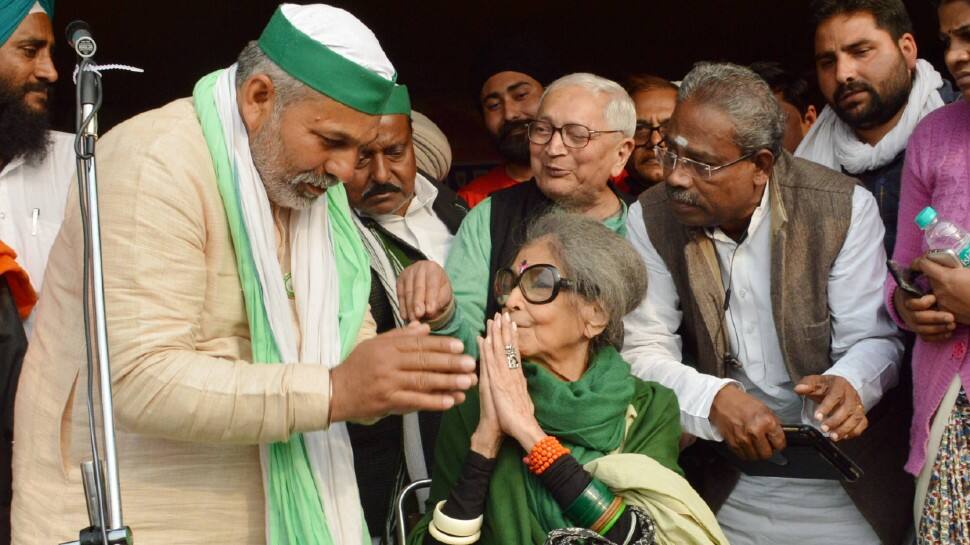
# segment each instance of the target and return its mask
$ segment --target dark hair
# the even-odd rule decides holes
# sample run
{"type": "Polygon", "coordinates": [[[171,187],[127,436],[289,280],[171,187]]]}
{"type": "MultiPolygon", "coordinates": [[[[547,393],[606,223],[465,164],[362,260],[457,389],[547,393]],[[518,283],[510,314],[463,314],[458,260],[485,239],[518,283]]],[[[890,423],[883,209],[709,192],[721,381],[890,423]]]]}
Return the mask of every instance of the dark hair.
{"type": "Polygon", "coordinates": [[[658,89],[668,89],[676,93],[678,89],[676,85],[661,77],[649,74],[635,74],[626,78],[623,83],[623,87],[631,97],[636,93],[641,92],[658,89]]]}
{"type": "Polygon", "coordinates": [[[803,116],[807,111],[808,107],[814,104],[810,96],[810,89],[807,79],[785,69],[782,64],[775,62],[761,61],[750,64],[750,68],[763,79],[764,79],[774,93],[780,93],[785,101],[793,105],[803,116]]]}
{"type": "Polygon", "coordinates": [[[913,32],[912,23],[905,6],[901,0],[813,0],[810,6],[812,24],[816,28],[825,21],[837,15],[864,12],[871,14],[874,18],[878,28],[885,30],[891,35],[894,40],[899,40],[904,34],[913,32]]]}
{"type": "Polygon", "coordinates": [[[508,31],[491,37],[488,41],[479,48],[471,59],[469,67],[469,88],[477,110],[481,110],[481,92],[484,85],[495,74],[507,71],[513,71],[523,73],[536,80],[544,88],[561,73],[557,67],[558,54],[549,51],[546,43],[527,33],[508,31]]]}

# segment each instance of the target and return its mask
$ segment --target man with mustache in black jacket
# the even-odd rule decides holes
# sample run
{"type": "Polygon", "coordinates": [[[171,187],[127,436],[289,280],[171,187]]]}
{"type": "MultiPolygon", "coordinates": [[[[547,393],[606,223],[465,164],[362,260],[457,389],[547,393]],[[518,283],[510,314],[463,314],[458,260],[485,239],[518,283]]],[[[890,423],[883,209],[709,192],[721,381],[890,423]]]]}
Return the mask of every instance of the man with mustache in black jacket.
{"type": "MultiPolygon", "coordinates": [[[[397,276],[403,268],[416,261],[429,259],[443,266],[453,238],[467,211],[463,202],[453,191],[434,181],[438,177],[418,170],[414,143],[414,130],[424,130],[423,126],[414,127],[410,118],[404,115],[385,115],[380,120],[377,137],[361,154],[352,178],[344,182],[348,200],[357,213],[358,227],[365,246],[371,254],[371,280],[370,308],[380,334],[404,324],[398,309],[396,291],[397,276]]],[[[364,514],[373,537],[380,537],[393,517],[388,516],[400,481],[408,482],[430,476],[431,458],[440,419],[437,413],[422,412],[385,417],[372,425],[347,424],[354,451],[355,467],[364,514]]]]}

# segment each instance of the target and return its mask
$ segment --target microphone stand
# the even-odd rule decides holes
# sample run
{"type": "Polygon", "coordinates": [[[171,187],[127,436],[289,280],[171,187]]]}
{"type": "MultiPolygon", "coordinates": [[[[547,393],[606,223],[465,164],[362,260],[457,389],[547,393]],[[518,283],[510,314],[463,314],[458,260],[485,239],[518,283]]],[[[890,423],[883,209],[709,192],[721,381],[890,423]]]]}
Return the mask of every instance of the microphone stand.
{"type": "Polygon", "coordinates": [[[87,407],[93,460],[81,463],[83,481],[90,526],[79,531],[79,540],[62,545],[132,545],[132,532],[123,522],[115,436],[105,303],[95,149],[97,138],[97,115],[102,102],[101,75],[92,69],[96,66],[92,57],[97,47],[88,35],[86,43],[80,40],[74,45],[78,53],[76,134],[77,175],[81,214],[84,231],[83,299],[88,381],[88,394],[87,407]],[[104,475],[103,477],[96,433],[97,425],[94,412],[93,388],[95,363],[97,367],[104,446],[104,475]],[[93,303],[94,330],[92,331],[90,304],[93,303]]]}

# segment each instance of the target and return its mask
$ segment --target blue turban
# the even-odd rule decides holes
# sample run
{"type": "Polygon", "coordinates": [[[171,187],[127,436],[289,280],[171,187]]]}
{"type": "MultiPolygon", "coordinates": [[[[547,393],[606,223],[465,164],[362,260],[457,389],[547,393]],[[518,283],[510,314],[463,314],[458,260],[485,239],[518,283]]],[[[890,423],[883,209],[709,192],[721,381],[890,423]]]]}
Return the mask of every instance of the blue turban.
{"type": "Polygon", "coordinates": [[[55,0],[0,0],[0,47],[4,44],[19,26],[23,20],[28,14],[31,8],[38,2],[45,11],[49,17],[53,18],[54,4],[55,0]]]}

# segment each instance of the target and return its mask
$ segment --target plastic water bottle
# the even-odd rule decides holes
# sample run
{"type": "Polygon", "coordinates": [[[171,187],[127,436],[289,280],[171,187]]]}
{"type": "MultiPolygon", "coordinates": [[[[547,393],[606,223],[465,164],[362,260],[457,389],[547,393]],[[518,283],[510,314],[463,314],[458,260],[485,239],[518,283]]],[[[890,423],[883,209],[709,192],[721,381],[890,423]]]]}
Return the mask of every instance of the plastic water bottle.
{"type": "Polygon", "coordinates": [[[952,250],[957,256],[965,267],[970,265],[970,234],[959,226],[939,217],[935,209],[931,207],[926,207],[915,217],[915,223],[924,231],[924,239],[929,250],[952,250]]]}

